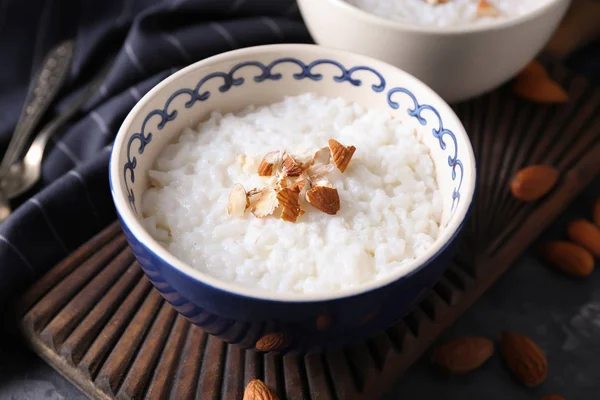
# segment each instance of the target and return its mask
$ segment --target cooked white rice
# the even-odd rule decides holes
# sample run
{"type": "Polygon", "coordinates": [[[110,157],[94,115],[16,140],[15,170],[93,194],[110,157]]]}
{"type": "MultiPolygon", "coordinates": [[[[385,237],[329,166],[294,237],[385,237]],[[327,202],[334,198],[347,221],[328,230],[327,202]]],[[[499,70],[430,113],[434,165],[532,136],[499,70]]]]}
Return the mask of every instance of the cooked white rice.
{"type": "Polygon", "coordinates": [[[434,26],[458,26],[468,24],[486,24],[503,19],[529,13],[547,3],[551,0],[489,0],[487,1],[499,11],[499,15],[494,17],[477,17],[477,7],[480,0],[449,0],[445,3],[431,4],[425,0],[345,0],[348,2],[370,13],[399,22],[414,24],[434,26]]]}
{"type": "Polygon", "coordinates": [[[164,149],[149,174],[154,186],[144,193],[142,205],[146,229],[175,256],[197,269],[223,280],[275,292],[334,292],[358,286],[387,276],[428,249],[438,237],[442,208],[434,167],[428,148],[418,140],[413,131],[388,112],[369,110],[340,98],[333,99],[305,93],[265,107],[250,107],[237,114],[213,114],[195,130],[186,128],[176,143],[164,149]],[[343,175],[336,169],[328,177],[339,193],[341,208],[335,217],[318,211],[301,198],[301,205],[307,211],[293,224],[272,216],[260,219],[249,212],[242,218],[229,216],[227,212],[228,197],[233,184],[240,183],[247,189],[265,186],[266,178],[257,176],[257,167],[265,154],[273,150],[286,150],[293,154],[305,154],[327,145],[330,137],[358,149],[343,175]]]}

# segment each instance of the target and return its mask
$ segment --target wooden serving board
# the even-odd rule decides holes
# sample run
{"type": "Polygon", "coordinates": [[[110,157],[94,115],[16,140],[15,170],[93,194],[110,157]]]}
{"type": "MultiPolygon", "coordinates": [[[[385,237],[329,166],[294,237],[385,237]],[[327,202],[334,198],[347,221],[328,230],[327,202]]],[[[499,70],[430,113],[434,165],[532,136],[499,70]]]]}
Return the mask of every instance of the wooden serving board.
{"type": "Polygon", "coordinates": [[[453,323],[510,265],[600,171],[600,92],[591,89],[582,78],[572,76],[555,64],[548,70],[569,91],[570,102],[563,105],[538,105],[516,98],[508,86],[475,100],[456,105],[455,109],[470,134],[478,161],[478,189],[472,215],[457,255],[437,285],[427,293],[410,314],[388,330],[360,344],[336,351],[298,356],[279,356],[241,349],[208,335],[177,314],[159,295],[142,273],[116,223],[107,228],[46,274],[21,297],[16,308],[19,325],[27,341],[36,352],[93,399],[241,399],[245,385],[255,377],[262,379],[284,399],[342,400],[375,399],[384,393],[401,374],[423,354],[444,329],[453,323]],[[561,179],[553,192],[539,202],[527,205],[516,201],[508,191],[508,181],[519,168],[533,163],[550,163],[561,171],[561,179]]]}

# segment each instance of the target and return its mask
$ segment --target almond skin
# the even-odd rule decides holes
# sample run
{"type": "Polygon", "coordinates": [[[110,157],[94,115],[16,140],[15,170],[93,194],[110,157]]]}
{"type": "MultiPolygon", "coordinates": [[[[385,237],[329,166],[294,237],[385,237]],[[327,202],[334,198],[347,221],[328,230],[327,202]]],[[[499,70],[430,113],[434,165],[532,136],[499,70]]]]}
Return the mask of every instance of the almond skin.
{"type": "Polygon", "coordinates": [[[252,379],[248,384],[244,392],[243,400],[278,400],[278,397],[267,387],[265,383],[257,379],[252,379]]]}
{"type": "Polygon", "coordinates": [[[295,223],[298,217],[304,213],[304,210],[300,207],[299,202],[299,196],[300,190],[296,190],[295,188],[284,188],[278,192],[277,197],[279,203],[283,208],[282,212],[281,217],[284,221],[291,222],[295,223]]]}
{"type": "Polygon", "coordinates": [[[257,342],[255,346],[257,350],[264,352],[274,351],[284,349],[289,343],[289,337],[283,333],[274,332],[265,335],[260,338],[257,342]]]}
{"type": "Polygon", "coordinates": [[[543,79],[550,78],[545,68],[541,63],[536,60],[532,60],[520,71],[518,75],[520,78],[535,79],[543,79]]]}
{"type": "Polygon", "coordinates": [[[557,394],[548,394],[541,397],[540,400],[564,400],[566,399],[562,396],[557,394]]]}
{"type": "Polygon", "coordinates": [[[556,268],[569,275],[579,277],[584,277],[590,275],[594,268],[594,260],[592,255],[584,248],[576,244],[564,241],[553,241],[540,245],[539,252],[542,257],[549,262],[556,268]]]}
{"type": "Polygon", "coordinates": [[[597,258],[600,259],[600,228],[585,219],[578,219],[568,224],[567,229],[567,235],[571,240],[585,248],[597,258]]]}
{"type": "Polygon", "coordinates": [[[346,147],[334,139],[330,139],[328,142],[332,157],[337,168],[343,173],[346,169],[356,149],[354,146],[350,146],[346,147]]]}
{"type": "Polygon", "coordinates": [[[475,370],[491,357],[494,351],[494,345],[492,341],[486,338],[480,337],[462,337],[453,339],[435,349],[432,357],[432,361],[439,366],[450,373],[459,374],[466,373],[475,370]]]}
{"type": "Polygon", "coordinates": [[[564,103],[568,101],[568,96],[564,89],[555,82],[550,80],[546,80],[544,81],[535,81],[531,82],[527,81],[521,82],[517,81],[514,87],[514,91],[518,96],[531,101],[539,103],[564,103]]]}
{"type": "Polygon", "coordinates": [[[259,176],[272,176],[275,164],[279,162],[280,152],[278,151],[273,151],[266,154],[259,165],[257,171],[259,176]]]}
{"type": "Polygon", "coordinates": [[[334,216],[340,209],[340,201],[337,189],[324,186],[315,186],[306,192],[306,198],[309,204],[323,212],[334,216]]]}
{"type": "Polygon", "coordinates": [[[563,88],[550,78],[545,68],[538,62],[533,60],[520,72],[515,81],[513,87],[514,93],[520,97],[534,102],[543,103],[563,103],[568,101],[568,95],[563,88]]]}
{"type": "Polygon", "coordinates": [[[287,174],[287,176],[289,176],[293,177],[298,176],[303,172],[303,168],[296,161],[293,157],[288,154],[284,157],[284,159],[282,165],[282,166],[285,170],[287,174]]]}
{"type": "Polygon", "coordinates": [[[514,332],[502,332],[500,342],[500,352],[507,366],[518,380],[527,387],[532,387],[537,386],[546,380],[548,368],[547,359],[537,344],[527,337],[521,334],[514,332]]]}
{"type": "Polygon", "coordinates": [[[555,185],[559,177],[559,171],[552,166],[544,165],[533,165],[521,169],[513,178],[510,183],[511,192],[516,198],[524,202],[534,201],[539,199],[548,193],[555,185]]]}
{"type": "Polygon", "coordinates": [[[306,178],[300,177],[290,186],[290,190],[291,189],[298,192],[299,193],[303,190],[306,185],[306,178]]]}
{"type": "Polygon", "coordinates": [[[596,199],[596,200],[593,207],[593,220],[596,225],[600,227],[600,197],[596,199]]]}

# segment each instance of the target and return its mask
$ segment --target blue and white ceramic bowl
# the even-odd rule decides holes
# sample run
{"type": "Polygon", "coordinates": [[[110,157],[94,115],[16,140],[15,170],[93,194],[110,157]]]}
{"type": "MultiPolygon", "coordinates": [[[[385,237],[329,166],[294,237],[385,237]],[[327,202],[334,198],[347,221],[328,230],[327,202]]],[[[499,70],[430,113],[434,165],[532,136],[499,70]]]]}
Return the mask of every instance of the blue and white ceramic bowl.
{"type": "Polygon", "coordinates": [[[343,345],[360,340],[390,326],[406,314],[420,294],[435,284],[451,258],[473,199],[476,171],[474,155],[466,132],[452,109],[433,91],[414,77],[388,64],[360,55],[308,45],[261,46],[228,52],[193,64],[165,79],[144,96],[125,119],[116,138],[110,161],[110,179],[113,198],[126,236],[141,266],[156,288],[177,311],[207,332],[232,343],[265,351],[300,352],[343,345]],[[387,279],[370,283],[356,289],[333,293],[314,294],[272,293],[219,280],[195,269],[179,260],[158,244],[142,226],[140,213],[142,195],[149,185],[147,172],[163,148],[180,134],[184,128],[195,126],[213,111],[231,112],[252,104],[266,104],[307,92],[334,97],[340,96],[369,108],[376,108],[395,113],[419,130],[424,142],[431,150],[443,199],[442,234],[428,252],[387,279]]]}

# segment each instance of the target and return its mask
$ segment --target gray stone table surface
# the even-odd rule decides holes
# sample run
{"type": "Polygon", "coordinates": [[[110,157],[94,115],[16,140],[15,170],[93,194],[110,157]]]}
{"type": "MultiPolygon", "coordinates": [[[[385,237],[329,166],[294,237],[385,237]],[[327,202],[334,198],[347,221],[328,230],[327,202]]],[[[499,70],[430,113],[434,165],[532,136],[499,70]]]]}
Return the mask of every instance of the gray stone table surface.
{"type": "MultiPolygon", "coordinates": [[[[583,400],[600,399],[600,271],[596,271],[587,279],[571,279],[551,269],[528,252],[443,335],[440,340],[467,334],[480,335],[496,338],[501,330],[515,330],[530,336],[542,347],[549,359],[549,374],[546,383],[535,389],[524,388],[515,381],[504,368],[497,354],[479,370],[465,376],[447,377],[440,375],[429,363],[427,353],[390,391],[383,400],[409,399],[486,400],[519,400],[538,399],[545,393],[560,393],[568,400],[583,400]]],[[[0,335],[0,400],[72,399],[77,400],[87,398],[34,354],[4,330],[0,335]]],[[[590,217],[591,205],[600,192],[599,177],[542,236],[540,241],[563,237],[566,222],[579,217],[590,217]]]]}

